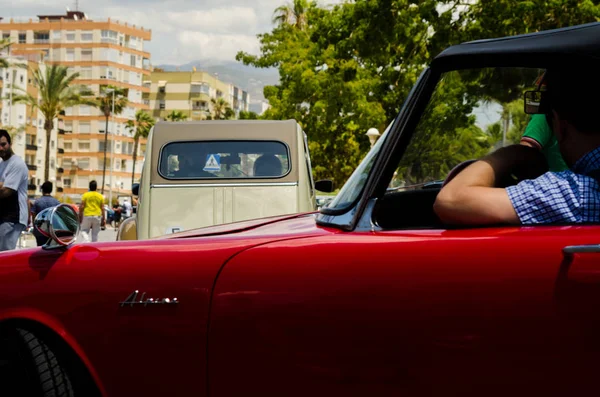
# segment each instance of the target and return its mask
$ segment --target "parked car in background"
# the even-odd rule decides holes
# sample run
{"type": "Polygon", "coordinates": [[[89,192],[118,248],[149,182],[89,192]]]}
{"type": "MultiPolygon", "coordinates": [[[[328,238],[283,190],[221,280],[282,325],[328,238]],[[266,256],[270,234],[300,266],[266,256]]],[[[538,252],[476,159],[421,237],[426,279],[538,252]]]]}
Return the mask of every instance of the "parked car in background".
{"type": "Polygon", "coordinates": [[[241,120],[228,121],[161,122],[155,125],[149,135],[140,184],[134,187],[134,194],[139,195],[137,215],[134,221],[124,222],[122,227],[127,227],[127,233],[120,232],[117,239],[144,239],[196,228],[269,216],[316,211],[316,190],[332,191],[331,181],[313,182],[306,134],[294,120],[271,121],[241,120]]]}

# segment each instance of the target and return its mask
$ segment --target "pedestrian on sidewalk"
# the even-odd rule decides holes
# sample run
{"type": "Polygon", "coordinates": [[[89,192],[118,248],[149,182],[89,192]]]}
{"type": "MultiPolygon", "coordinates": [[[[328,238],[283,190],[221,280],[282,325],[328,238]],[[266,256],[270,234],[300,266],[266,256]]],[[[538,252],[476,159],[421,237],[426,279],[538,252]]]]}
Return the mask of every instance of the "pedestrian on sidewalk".
{"type": "Polygon", "coordinates": [[[27,227],[29,216],[27,193],[28,173],[28,169],[23,159],[14,153],[11,146],[12,142],[10,135],[6,130],[0,128],[0,173],[0,251],[6,251],[15,249],[22,231],[27,227]]]}
{"type": "MultiPolygon", "coordinates": [[[[41,188],[43,196],[37,199],[31,207],[31,214],[33,219],[42,211],[48,208],[54,207],[60,204],[58,200],[51,195],[53,188],[52,182],[47,181],[42,184],[41,188]]],[[[33,233],[36,239],[37,246],[42,246],[48,241],[48,237],[42,235],[38,230],[34,228],[33,233]]]]}
{"type": "Polygon", "coordinates": [[[89,235],[91,230],[91,241],[94,242],[98,241],[98,235],[101,227],[105,225],[105,220],[104,199],[103,195],[97,192],[97,182],[93,179],[89,184],[89,191],[83,194],[79,213],[81,225],[81,230],[85,240],[89,242],[90,238],[89,235]]]}

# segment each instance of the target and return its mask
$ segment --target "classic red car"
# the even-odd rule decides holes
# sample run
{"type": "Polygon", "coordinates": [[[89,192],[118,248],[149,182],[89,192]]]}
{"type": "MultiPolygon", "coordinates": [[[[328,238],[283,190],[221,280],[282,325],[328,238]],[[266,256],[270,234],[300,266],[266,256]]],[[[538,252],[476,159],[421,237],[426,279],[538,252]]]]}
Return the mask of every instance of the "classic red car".
{"type": "Polygon", "coordinates": [[[600,23],[509,38],[465,43],[447,49],[424,71],[393,124],[378,141],[335,199],[318,213],[274,217],[200,229],[145,241],[70,245],[79,228],[74,214],[65,206],[41,214],[35,224],[52,238],[50,247],[0,254],[0,394],[59,396],[319,396],[438,395],[451,396],[560,395],[591,394],[596,389],[600,356],[600,227],[596,225],[447,227],[438,220],[431,208],[446,173],[457,164],[486,153],[511,137],[498,115],[503,106],[523,96],[542,71],[567,61],[594,64],[600,57],[600,23]]]}

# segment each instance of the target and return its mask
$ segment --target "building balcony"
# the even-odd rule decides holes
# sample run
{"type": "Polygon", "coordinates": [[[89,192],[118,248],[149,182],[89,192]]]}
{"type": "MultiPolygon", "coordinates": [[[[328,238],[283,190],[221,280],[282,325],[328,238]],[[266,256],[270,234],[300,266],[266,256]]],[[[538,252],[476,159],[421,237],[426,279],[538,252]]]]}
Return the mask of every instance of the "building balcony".
{"type": "Polygon", "coordinates": [[[62,167],[58,167],[60,168],[57,168],[57,173],[61,174],[64,173],[64,169],[62,167]]]}
{"type": "Polygon", "coordinates": [[[65,134],[65,130],[63,129],[59,129],[58,132],[59,135],[63,135],[65,134]]]}
{"type": "Polygon", "coordinates": [[[64,154],[65,152],[63,148],[59,148],[57,149],[58,153],[59,154],[64,154]]]}
{"type": "Polygon", "coordinates": [[[32,150],[37,151],[38,147],[37,145],[30,144],[26,144],[26,150],[32,150]]]}
{"type": "Polygon", "coordinates": [[[34,44],[46,44],[50,43],[50,40],[48,39],[34,39],[34,44]]]}
{"type": "Polygon", "coordinates": [[[37,186],[34,184],[28,184],[27,187],[28,191],[35,191],[37,190],[37,186]]]}

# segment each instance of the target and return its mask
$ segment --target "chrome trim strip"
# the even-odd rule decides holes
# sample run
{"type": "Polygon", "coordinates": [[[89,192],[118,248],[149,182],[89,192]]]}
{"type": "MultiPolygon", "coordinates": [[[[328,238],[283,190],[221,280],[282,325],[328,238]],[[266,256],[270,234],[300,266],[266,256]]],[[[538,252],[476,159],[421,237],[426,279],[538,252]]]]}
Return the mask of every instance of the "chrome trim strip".
{"type": "Polygon", "coordinates": [[[274,182],[270,183],[264,182],[266,183],[226,183],[218,184],[214,183],[208,184],[154,184],[149,186],[152,188],[183,188],[206,187],[245,187],[250,186],[254,187],[275,186],[298,186],[298,182],[280,182],[278,183],[274,182]]]}

